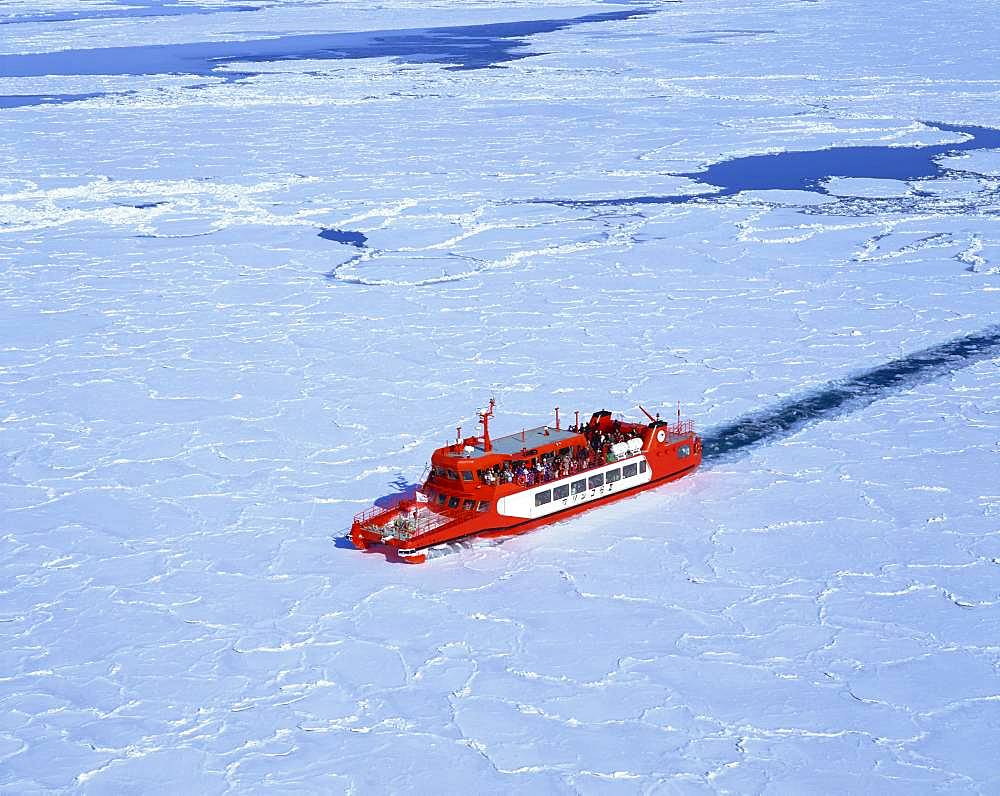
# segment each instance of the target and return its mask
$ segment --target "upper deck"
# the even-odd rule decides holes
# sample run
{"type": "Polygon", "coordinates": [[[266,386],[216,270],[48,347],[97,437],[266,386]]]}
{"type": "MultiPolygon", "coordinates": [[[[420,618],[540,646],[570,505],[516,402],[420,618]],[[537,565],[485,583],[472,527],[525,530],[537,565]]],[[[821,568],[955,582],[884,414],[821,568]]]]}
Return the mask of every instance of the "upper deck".
{"type": "Polygon", "coordinates": [[[525,450],[531,450],[555,444],[567,445],[583,437],[580,433],[562,429],[558,430],[547,426],[541,426],[491,440],[491,450],[486,452],[481,438],[473,445],[467,445],[464,450],[450,453],[454,456],[469,459],[474,459],[488,455],[513,456],[525,450]]]}

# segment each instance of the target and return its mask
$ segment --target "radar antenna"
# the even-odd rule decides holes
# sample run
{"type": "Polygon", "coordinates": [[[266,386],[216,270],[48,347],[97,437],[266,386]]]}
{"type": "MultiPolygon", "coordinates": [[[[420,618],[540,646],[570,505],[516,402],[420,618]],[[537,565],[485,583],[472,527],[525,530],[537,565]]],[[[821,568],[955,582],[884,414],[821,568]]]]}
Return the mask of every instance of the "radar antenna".
{"type": "Polygon", "coordinates": [[[490,452],[492,448],[491,440],[489,434],[489,420],[493,415],[496,402],[494,397],[491,396],[488,410],[479,412],[480,423],[483,427],[483,440],[484,452],[490,452]]]}

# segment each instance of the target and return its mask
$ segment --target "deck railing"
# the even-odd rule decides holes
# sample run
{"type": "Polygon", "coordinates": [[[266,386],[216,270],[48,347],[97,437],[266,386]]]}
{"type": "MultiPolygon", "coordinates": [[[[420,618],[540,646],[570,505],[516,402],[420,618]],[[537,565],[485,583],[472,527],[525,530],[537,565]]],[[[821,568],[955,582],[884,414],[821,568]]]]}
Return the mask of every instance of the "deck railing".
{"type": "Polygon", "coordinates": [[[373,506],[355,515],[354,522],[362,525],[375,524],[374,520],[384,514],[389,514],[395,512],[401,500],[397,500],[389,506],[373,506]]]}
{"type": "Polygon", "coordinates": [[[405,540],[424,534],[456,521],[469,519],[478,513],[474,510],[433,507],[415,503],[416,512],[411,508],[401,509],[401,504],[406,500],[399,500],[389,507],[374,507],[355,515],[355,523],[364,530],[377,533],[384,539],[395,538],[405,540]]]}
{"type": "Polygon", "coordinates": [[[670,433],[679,436],[690,436],[694,431],[694,424],[693,420],[684,420],[669,426],[670,433]]]}

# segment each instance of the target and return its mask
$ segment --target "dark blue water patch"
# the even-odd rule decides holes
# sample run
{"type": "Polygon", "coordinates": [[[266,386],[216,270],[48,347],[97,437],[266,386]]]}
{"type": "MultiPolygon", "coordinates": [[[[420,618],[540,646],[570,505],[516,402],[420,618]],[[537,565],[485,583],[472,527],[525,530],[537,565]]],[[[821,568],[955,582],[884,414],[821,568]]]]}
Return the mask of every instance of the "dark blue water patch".
{"type": "Polygon", "coordinates": [[[831,177],[889,179],[904,181],[942,177],[950,170],[937,162],[940,157],[973,150],[1000,148],[1000,129],[968,125],[957,125],[940,122],[923,122],[928,126],[941,131],[968,135],[969,139],[961,142],[922,146],[855,146],[803,151],[785,151],[772,154],[747,156],[718,162],[698,171],[673,175],[691,179],[716,190],[710,194],[646,195],[590,200],[554,200],[547,203],[581,207],[681,204],[702,199],[714,199],[732,196],[744,191],[791,190],[826,193],[822,183],[831,177]]]}
{"type": "Polygon", "coordinates": [[[859,410],[883,398],[934,380],[979,361],[1000,356],[1000,325],[994,325],[975,333],[891,361],[846,379],[838,380],[805,395],[744,416],[709,432],[703,438],[704,460],[708,462],[724,460],[759,445],[770,443],[795,433],[811,423],[859,410]]]}
{"type": "Polygon", "coordinates": [[[5,109],[43,105],[60,105],[105,96],[103,92],[96,93],[68,94],[24,95],[10,95],[0,96],[0,109],[5,109]]]}
{"type": "Polygon", "coordinates": [[[941,122],[925,122],[929,126],[944,132],[960,133],[970,136],[967,141],[926,146],[865,146],[839,147],[808,151],[787,151],[773,154],[742,157],[713,164],[701,171],[678,174],[721,189],[728,194],[749,190],[790,190],[821,191],[821,181],[833,177],[891,179],[904,181],[941,176],[945,169],[935,160],[942,156],[978,149],[1000,148],[1000,130],[986,127],[948,124],[941,122]]]}
{"type": "MultiPolygon", "coordinates": [[[[529,36],[562,30],[576,25],[626,20],[654,13],[655,9],[634,8],[626,10],[562,19],[497,23],[425,29],[294,35],[245,41],[132,46],[68,50],[44,53],[0,55],[0,76],[17,77],[99,75],[154,75],[158,74],[219,75],[218,68],[237,62],[248,63],[287,60],[338,60],[385,57],[408,63],[442,63],[453,69],[467,70],[485,68],[536,54],[526,50],[529,36]]],[[[221,73],[224,78],[233,79],[231,74],[221,73]]]]}
{"type": "Polygon", "coordinates": [[[707,193],[703,194],[651,195],[632,196],[603,199],[581,200],[556,199],[552,200],[536,200],[536,203],[553,204],[558,206],[573,207],[610,207],[640,205],[684,204],[695,200],[718,197],[721,193],[707,193]]]}
{"type": "Polygon", "coordinates": [[[364,248],[368,238],[362,232],[328,228],[330,229],[324,229],[317,235],[321,238],[328,240],[353,246],[359,248],[364,248]]]}
{"type": "Polygon", "coordinates": [[[135,204],[127,203],[117,203],[119,206],[130,207],[137,209],[150,209],[168,204],[164,201],[155,201],[153,202],[133,203],[135,204]]]}
{"type": "Polygon", "coordinates": [[[260,10],[261,6],[239,5],[211,6],[201,6],[182,4],[160,0],[120,0],[121,8],[89,9],[20,15],[0,18],[0,25],[10,25],[34,23],[67,22],[89,20],[123,19],[213,14],[229,12],[246,12],[260,10]]]}

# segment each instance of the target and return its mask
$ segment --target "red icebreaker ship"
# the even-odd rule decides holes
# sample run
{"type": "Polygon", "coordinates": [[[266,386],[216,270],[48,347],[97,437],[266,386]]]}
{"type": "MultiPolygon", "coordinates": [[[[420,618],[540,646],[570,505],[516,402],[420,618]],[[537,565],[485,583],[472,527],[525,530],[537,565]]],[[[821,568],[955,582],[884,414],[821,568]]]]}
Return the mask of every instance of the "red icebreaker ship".
{"type": "Polygon", "coordinates": [[[456,442],[433,452],[427,479],[413,498],[404,499],[389,507],[374,507],[355,516],[350,537],[356,548],[377,550],[414,564],[425,560],[427,548],[471,536],[496,536],[516,534],[681,477],[697,469],[702,459],[702,444],[690,421],[665,422],[643,410],[650,423],[636,423],[614,420],[610,411],[597,411],[585,425],[576,424],[561,430],[557,408],[555,427],[541,426],[491,440],[488,427],[495,405],[491,399],[488,411],[479,413],[483,436],[462,438],[460,428],[456,442]]]}

